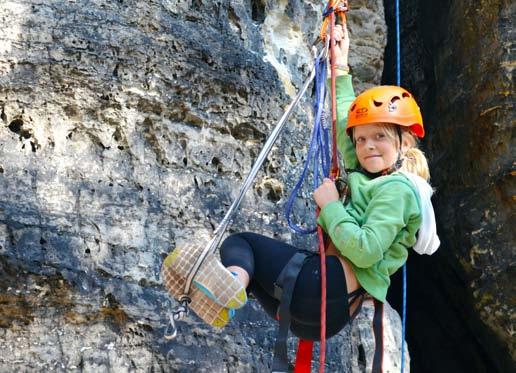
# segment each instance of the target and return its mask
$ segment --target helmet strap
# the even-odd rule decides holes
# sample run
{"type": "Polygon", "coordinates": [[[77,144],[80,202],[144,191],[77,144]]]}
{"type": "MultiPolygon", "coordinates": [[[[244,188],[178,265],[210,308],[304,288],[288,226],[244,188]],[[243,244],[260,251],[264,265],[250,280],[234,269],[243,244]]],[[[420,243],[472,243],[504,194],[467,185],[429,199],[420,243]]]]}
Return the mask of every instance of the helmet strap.
{"type": "Polygon", "coordinates": [[[401,129],[399,125],[396,125],[396,129],[398,136],[399,141],[399,145],[398,152],[401,153],[402,149],[402,133],[401,129]]]}
{"type": "Polygon", "coordinates": [[[398,170],[402,167],[404,158],[402,158],[400,149],[397,154],[397,159],[393,165],[389,168],[382,171],[380,171],[381,175],[388,175],[398,170]]]}

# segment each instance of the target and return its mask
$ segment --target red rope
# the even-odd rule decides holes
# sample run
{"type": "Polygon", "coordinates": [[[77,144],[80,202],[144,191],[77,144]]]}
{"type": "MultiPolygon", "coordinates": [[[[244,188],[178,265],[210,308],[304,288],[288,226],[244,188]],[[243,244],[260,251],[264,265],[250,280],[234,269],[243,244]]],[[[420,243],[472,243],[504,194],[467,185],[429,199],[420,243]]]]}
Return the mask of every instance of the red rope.
{"type": "MultiPolygon", "coordinates": [[[[336,70],[334,36],[335,24],[336,20],[334,11],[330,15],[330,61],[331,71],[332,125],[332,156],[330,178],[334,181],[340,174],[337,151],[337,115],[336,92],[336,70]]],[[[319,369],[319,373],[324,373],[326,349],[326,253],[325,255],[326,248],[324,242],[324,234],[321,227],[318,225],[318,232],[319,248],[321,264],[321,319],[319,369]]],[[[346,20],[344,12],[348,9],[347,1],[344,1],[346,9],[338,12],[342,22],[344,25],[346,20]]],[[[319,208],[316,215],[319,216],[319,208]]]]}
{"type": "MultiPolygon", "coordinates": [[[[320,321],[321,326],[320,333],[319,373],[324,373],[326,349],[326,253],[325,255],[326,248],[324,242],[324,234],[322,229],[319,225],[317,228],[321,266],[321,298],[320,321]]],[[[336,142],[336,98],[335,94],[336,90],[336,80],[335,51],[334,41],[335,18],[335,12],[332,12],[330,16],[330,55],[331,77],[332,117],[332,164],[330,173],[330,177],[333,181],[338,176],[340,171],[339,169],[336,142]]],[[[319,214],[319,209],[317,209],[317,217],[319,214]]]]}

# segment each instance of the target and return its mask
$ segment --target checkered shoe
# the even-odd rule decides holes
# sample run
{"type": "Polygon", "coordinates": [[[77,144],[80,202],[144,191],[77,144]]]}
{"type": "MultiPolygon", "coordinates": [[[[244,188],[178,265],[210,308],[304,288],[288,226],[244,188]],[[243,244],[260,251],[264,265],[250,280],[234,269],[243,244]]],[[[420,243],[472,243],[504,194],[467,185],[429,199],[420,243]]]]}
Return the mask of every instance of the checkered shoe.
{"type": "MultiPolygon", "coordinates": [[[[234,311],[220,305],[211,299],[198,288],[192,285],[190,295],[191,303],[189,304],[189,308],[204,321],[211,326],[222,328],[227,324],[234,315],[234,311]]],[[[163,265],[161,272],[163,283],[170,294],[177,300],[183,295],[186,279],[175,272],[171,270],[169,266],[163,265]]]]}
{"type": "MultiPolygon", "coordinates": [[[[231,309],[238,309],[245,305],[247,301],[247,295],[244,287],[237,277],[227,270],[213,253],[210,253],[205,259],[194,278],[193,283],[194,287],[200,289],[210,298],[222,306],[231,309]]],[[[163,266],[168,268],[179,275],[179,277],[186,278],[193,267],[197,259],[205,248],[194,245],[188,245],[183,247],[175,249],[165,260],[163,266]]]]}

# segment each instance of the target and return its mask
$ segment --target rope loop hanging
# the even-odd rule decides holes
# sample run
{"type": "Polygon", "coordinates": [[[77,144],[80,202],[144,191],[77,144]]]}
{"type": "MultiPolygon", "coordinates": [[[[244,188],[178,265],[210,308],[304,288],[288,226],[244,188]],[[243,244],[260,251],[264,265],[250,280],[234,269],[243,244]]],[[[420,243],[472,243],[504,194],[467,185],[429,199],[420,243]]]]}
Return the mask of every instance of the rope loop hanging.
{"type": "Polygon", "coordinates": [[[329,129],[325,118],[324,105],[327,92],[326,88],[327,70],[327,52],[329,43],[329,39],[324,50],[325,52],[317,57],[315,63],[315,80],[314,84],[315,98],[313,107],[314,117],[314,125],[305,162],[301,174],[292,191],[285,205],[285,216],[289,226],[293,231],[299,234],[308,234],[315,233],[318,228],[304,228],[294,223],[291,216],[293,207],[298,194],[301,189],[311,164],[312,164],[313,186],[314,191],[318,186],[323,177],[329,177],[330,167],[329,144],[329,129]]]}

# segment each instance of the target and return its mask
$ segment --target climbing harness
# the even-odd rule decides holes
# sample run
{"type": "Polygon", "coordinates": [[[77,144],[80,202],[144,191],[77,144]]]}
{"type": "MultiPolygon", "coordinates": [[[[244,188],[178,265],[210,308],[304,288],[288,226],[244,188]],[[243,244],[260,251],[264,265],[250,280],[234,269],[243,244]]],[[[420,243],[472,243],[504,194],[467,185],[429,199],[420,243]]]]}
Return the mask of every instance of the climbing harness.
{"type": "Polygon", "coordinates": [[[314,253],[302,252],[298,252],[289,261],[280,274],[275,284],[275,298],[280,300],[278,313],[279,323],[279,329],[275,344],[272,368],[272,373],[288,372],[287,339],[291,319],[290,308],[293,292],[297,277],[306,259],[314,253]]]}
{"type": "Polygon", "coordinates": [[[373,299],[374,306],[373,327],[373,331],[375,339],[375,351],[373,356],[372,373],[381,373],[382,371],[384,346],[383,341],[383,322],[384,304],[376,299],[373,299]]]}

